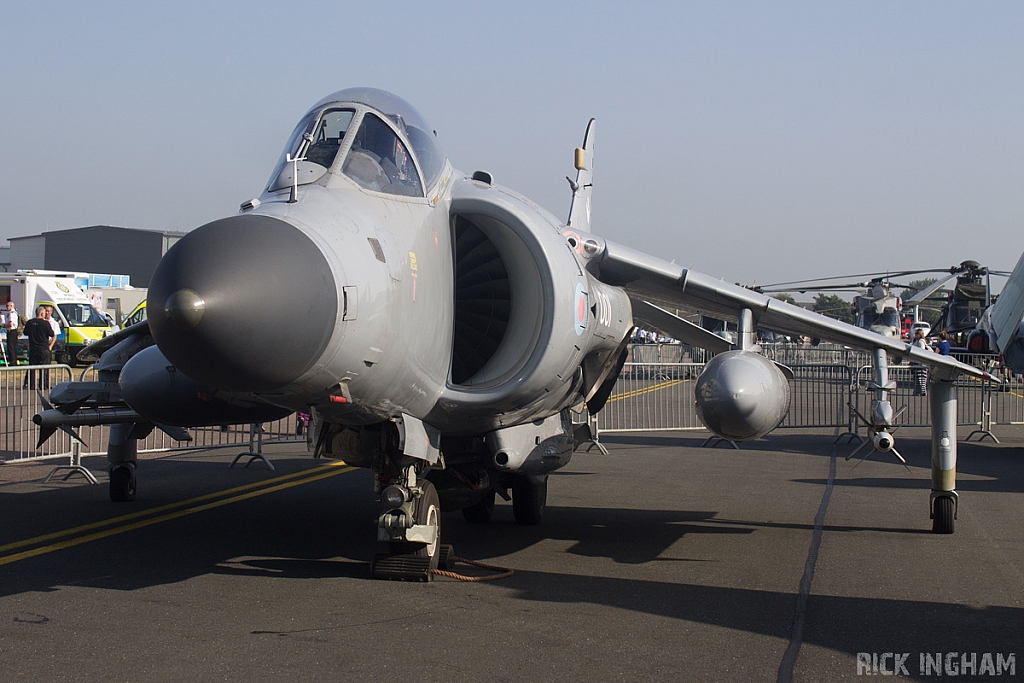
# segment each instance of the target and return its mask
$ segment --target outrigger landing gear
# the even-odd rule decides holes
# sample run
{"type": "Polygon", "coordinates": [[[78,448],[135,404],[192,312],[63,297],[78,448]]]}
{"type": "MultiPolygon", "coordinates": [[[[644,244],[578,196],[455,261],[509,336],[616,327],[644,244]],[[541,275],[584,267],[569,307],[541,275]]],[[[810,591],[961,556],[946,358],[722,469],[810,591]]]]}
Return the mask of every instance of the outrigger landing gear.
{"type": "Polygon", "coordinates": [[[930,506],[934,533],[945,534],[954,534],[955,520],[958,514],[959,501],[956,486],[957,438],[956,425],[957,401],[955,382],[939,380],[932,382],[930,394],[931,424],[931,483],[930,506]]]}
{"type": "Polygon", "coordinates": [[[450,548],[442,548],[440,541],[440,505],[438,495],[433,483],[418,476],[414,465],[408,465],[400,476],[388,482],[381,492],[381,497],[385,510],[378,520],[378,541],[379,551],[373,560],[371,571],[374,578],[415,581],[430,581],[442,555],[450,555],[450,548]]]}

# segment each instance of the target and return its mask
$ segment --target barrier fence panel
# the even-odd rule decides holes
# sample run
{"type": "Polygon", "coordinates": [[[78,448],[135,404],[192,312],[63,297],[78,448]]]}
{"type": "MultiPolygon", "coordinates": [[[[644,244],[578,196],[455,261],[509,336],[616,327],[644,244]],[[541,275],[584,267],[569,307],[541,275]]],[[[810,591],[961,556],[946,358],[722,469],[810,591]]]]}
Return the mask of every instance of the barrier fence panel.
{"type": "Polygon", "coordinates": [[[1024,377],[1016,375],[1006,379],[1003,385],[992,388],[992,421],[997,424],[1024,424],[1024,377]]]}
{"type": "Polygon", "coordinates": [[[852,373],[849,367],[842,365],[788,365],[794,371],[794,378],[790,385],[791,392],[789,410],[780,427],[824,427],[847,426],[849,422],[849,410],[848,405],[852,382],[852,373]]]}
{"type": "Polygon", "coordinates": [[[693,396],[694,381],[704,366],[699,363],[627,363],[622,369],[612,394],[599,415],[600,432],[652,431],[690,429],[704,429],[696,415],[693,396]]]}
{"type": "MultiPolygon", "coordinates": [[[[629,357],[599,418],[601,432],[651,431],[703,429],[695,411],[694,384],[704,366],[703,362],[688,362],[680,359],[704,358],[703,351],[684,344],[632,345],[629,357]]],[[[874,376],[868,355],[833,345],[765,344],[766,354],[794,370],[790,407],[781,427],[844,427],[856,424],[850,405],[868,416],[874,392],[867,386],[874,376]],[[842,361],[825,363],[795,362],[809,359],[842,361]]],[[[76,429],[87,446],[77,448],[70,436],[59,430],[37,449],[38,430],[31,417],[42,408],[30,378],[49,387],[72,379],[72,369],[66,365],[0,367],[0,461],[14,462],[67,457],[105,454],[110,426],[81,427],[76,429]]],[[[964,376],[957,381],[958,423],[989,429],[992,424],[1024,424],[1024,378],[999,370],[1005,382],[1000,388],[964,376]]],[[[188,429],[193,441],[179,443],[157,428],[139,443],[139,453],[248,445],[250,437],[248,424],[188,429]]],[[[915,392],[918,367],[902,364],[889,365],[889,377],[896,385],[889,398],[898,414],[896,425],[928,426],[930,422],[928,397],[915,392]]],[[[263,442],[302,440],[304,431],[293,414],[284,419],[262,425],[263,442]]],[[[95,370],[86,368],[77,379],[96,380],[95,370]]],[[[991,357],[962,359],[975,364],[991,362],[991,357]]]]}
{"type": "MultiPolygon", "coordinates": [[[[927,394],[919,393],[918,374],[923,372],[927,378],[928,369],[904,364],[888,366],[888,377],[896,386],[889,396],[894,411],[898,413],[894,423],[902,426],[927,427],[931,425],[929,400],[927,394]]],[[[962,426],[981,425],[992,394],[990,384],[962,376],[957,381],[957,424],[962,426]]],[[[857,371],[853,402],[862,415],[868,416],[874,391],[867,386],[874,379],[872,366],[863,366],[857,371]]]]}
{"type": "Polygon", "coordinates": [[[71,451],[71,438],[59,431],[37,450],[38,429],[31,419],[42,407],[36,391],[41,391],[44,396],[48,396],[48,390],[58,383],[72,380],[72,369],[66,365],[49,365],[45,366],[22,366],[0,367],[0,460],[11,462],[66,457],[71,451]]]}
{"type": "Polygon", "coordinates": [[[869,353],[839,345],[826,342],[813,346],[809,343],[789,342],[781,342],[765,343],[761,342],[762,351],[765,356],[781,364],[789,366],[808,365],[841,365],[854,368],[871,363],[871,357],[869,353]]]}
{"type": "Polygon", "coordinates": [[[702,348],[680,343],[670,344],[634,344],[630,346],[630,352],[627,360],[632,363],[694,363],[703,364],[714,355],[702,348]]]}
{"type": "MultiPolygon", "coordinates": [[[[0,460],[9,464],[49,459],[68,458],[73,465],[79,456],[105,455],[110,431],[109,425],[75,427],[76,431],[85,443],[84,447],[74,441],[72,437],[59,430],[36,449],[39,432],[31,417],[43,408],[35,389],[30,388],[32,372],[46,390],[59,383],[72,380],[72,369],[64,364],[41,367],[20,366],[0,369],[0,460]],[[49,372],[48,387],[42,380],[42,372],[49,372]]],[[[193,440],[178,442],[157,428],[139,442],[139,453],[250,445],[250,425],[225,425],[187,429],[193,440]]],[[[296,414],[291,414],[286,418],[261,425],[263,443],[305,440],[304,429],[297,428],[296,414]]],[[[76,379],[96,380],[95,370],[86,369],[76,379]]]]}

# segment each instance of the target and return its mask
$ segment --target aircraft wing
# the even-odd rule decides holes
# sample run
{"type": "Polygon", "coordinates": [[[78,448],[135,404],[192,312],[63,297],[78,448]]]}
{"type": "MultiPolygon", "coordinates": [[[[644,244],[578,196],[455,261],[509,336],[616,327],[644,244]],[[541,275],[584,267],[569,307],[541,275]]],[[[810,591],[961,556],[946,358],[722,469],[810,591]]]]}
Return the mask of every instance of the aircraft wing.
{"type": "Polygon", "coordinates": [[[869,351],[880,348],[887,352],[930,366],[941,379],[952,379],[961,374],[996,381],[989,373],[951,358],[915,347],[898,339],[887,338],[873,332],[835,320],[739,286],[730,284],[707,275],[609,241],[604,241],[603,248],[595,250],[595,255],[588,263],[588,270],[606,284],[623,287],[632,298],[708,314],[717,317],[736,318],[742,309],[751,309],[756,325],[785,333],[818,338],[869,351]]]}

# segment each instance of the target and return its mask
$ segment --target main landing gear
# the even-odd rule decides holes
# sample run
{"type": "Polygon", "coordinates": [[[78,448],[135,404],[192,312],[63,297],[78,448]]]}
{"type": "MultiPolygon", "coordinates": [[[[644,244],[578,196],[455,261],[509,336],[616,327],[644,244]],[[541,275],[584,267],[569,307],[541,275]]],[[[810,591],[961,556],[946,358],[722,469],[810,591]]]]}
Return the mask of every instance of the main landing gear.
{"type": "MultiPolygon", "coordinates": [[[[548,475],[509,475],[502,493],[503,498],[508,499],[508,492],[510,488],[514,519],[521,525],[530,526],[541,524],[546,504],[548,475]]],[[[494,511],[496,491],[492,488],[480,501],[462,509],[465,520],[474,524],[482,524],[490,521],[494,511]]]]}
{"type": "Polygon", "coordinates": [[[515,519],[520,525],[533,526],[541,523],[546,505],[548,475],[513,475],[512,486],[512,494],[513,512],[515,519]]]}

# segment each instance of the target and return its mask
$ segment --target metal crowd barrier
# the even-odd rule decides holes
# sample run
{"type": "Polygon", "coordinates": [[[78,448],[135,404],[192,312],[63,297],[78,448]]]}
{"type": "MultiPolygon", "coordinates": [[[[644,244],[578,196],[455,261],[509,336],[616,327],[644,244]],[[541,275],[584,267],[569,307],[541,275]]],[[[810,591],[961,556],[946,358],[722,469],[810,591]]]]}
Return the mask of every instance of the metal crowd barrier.
{"type": "MultiPolygon", "coordinates": [[[[38,428],[32,421],[32,416],[42,409],[37,392],[27,386],[30,373],[49,372],[48,388],[72,379],[72,369],[65,365],[0,367],[0,460],[10,464],[43,460],[68,459],[70,468],[78,467],[82,456],[105,455],[109,436],[109,425],[75,428],[86,445],[82,445],[60,430],[37,448],[38,428]]],[[[139,443],[139,453],[190,450],[205,448],[249,446],[253,435],[250,424],[192,428],[187,430],[192,437],[191,441],[179,443],[157,428],[139,443]]],[[[286,418],[262,424],[258,433],[262,443],[269,443],[305,440],[305,436],[298,433],[296,415],[292,414],[286,418]]],[[[93,369],[80,372],[78,379],[95,380],[93,369]]],[[[43,391],[44,398],[49,392],[43,391]]]]}
{"type": "Polygon", "coordinates": [[[794,371],[794,379],[790,384],[790,408],[780,427],[848,427],[850,423],[849,398],[851,390],[853,372],[847,365],[788,365],[794,371]]]}
{"type": "Polygon", "coordinates": [[[672,343],[670,344],[634,344],[630,346],[628,361],[635,364],[650,363],[694,363],[703,364],[714,355],[702,348],[680,343],[672,343]]]}
{"type": "MultiPolygon", "coordinates": [[[[693,385],[709,355],[683,344],[635,345],[601,414],[588,420],[595,433],[705,429],[696,416],[693,385]]],[[[855,411],[867,416],[873,393],[867,386],[873,375],[869,358],[865,353],[823,343],[815,347],[793,343],[764,345],[766,354],[794,370],[789,411],[780,427],[845,427],[854,434],[861,425],[855,411]]],[[[30,419],[41,407],[36,391],[27,385],[30,372],[40,379],[43,372],[49,373],[49,386],[72,379],[72,369],[66,365],[0,367],[0,459],[9,462],[67,458],[73,466],[82,455],[105,455],[109,426],[83,427],[79,433],[88,446],[83,448],[60,430],[37,449],[38,430],[30,419]]],[[[1004,384],[998,387],[963,376],[957,383],[958,423],[990,434],[993,424],[1024,424],[1024,377],[1000,371],[1004,384]]],[[[249,424],[189,429],[192,442],[176,442],[157,428],[138,445],[140,453],[247,445],[251,436],[249,424]]],[[[897,425],[929,426],[929,399],[915,394],[915,366],[893,364],[887,371],[897,386],[889,398],[898,414],[897,425]]],[[[298,440],[295,414],[285,419],[262,425],[263,442],[298,440]]],[[[980,365],[992,362],[991,357],[958,357],[965,362],[980,365]]],[[[93,369],[85,369],[77,379],[95,379],[93,369]]],[[[576,421],[586,420],[582,411],[576,421]]]]}
{"type": "Polygon", "coordinates": [[[788,342],[775,342],[767,343],[761,342],[762,351],[765,356],[781,364],[789,366],[814,365],[841,365],[854,368],[871,362],[871,355],[866,352],[827,342],[822,342],[815,346],[808,343],[788,342]]]}
{"type": "Polygon", "coordinates": [[[66,457],[71,452],[70,438],[61,431],[37,449],[38,429],[31,419],[42,408],[36,391],[41,391],[44,396],[48,396],[48,389],[59,383],[72,380],[72,369],[66,365],[49,365],[45,366],[0,366],[0,460],[8,461],[48,459],[66,457]],[[33,385],[29,387],[29,380],[34,378],[33,385]]]}
{"type": "MultiPolygon", "coordinates": [[[[591,423],[600,432],[656,431],[703,429],[694,410],[693,382],[703,369],[703,362],[668,362],[661,359],[687,356],[691,349],[684,344],[665,345],[634,345],[613,392],[603,410],[591,423]]],[[[844,427],[854,434],[862,425],[855,411],[868,416],[873,392],[866,386],[872,378],[871,359],[867,353],[831,344],[778,343],[762,345],[766,355],[794,370],[790,408],[780,427],[844,427]]],[[[1024,424],[1024,377],[995,368],[992,356],[957,356],[958,360],[989,369],[1003,380],[1001,387],[962,376],[957,383],[959,425],[976,427],[975,432],[990,433],[993,424],[1024,424]]],[[[897,425],[930,426],[928,397],[915,394],[915,366],[894,363],[888,369],[890,379],[897,383],[889,398],[898,414],[897,425]]]]}
{"type": "Polygon", "coordinates": [[[703,367],[703,363],[625,363],[612,394],[598,416],[599,432],[652,431],[690,429],[704,429],[696,415],[693,397],[693,384],[703,367]]]}

